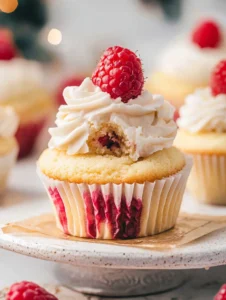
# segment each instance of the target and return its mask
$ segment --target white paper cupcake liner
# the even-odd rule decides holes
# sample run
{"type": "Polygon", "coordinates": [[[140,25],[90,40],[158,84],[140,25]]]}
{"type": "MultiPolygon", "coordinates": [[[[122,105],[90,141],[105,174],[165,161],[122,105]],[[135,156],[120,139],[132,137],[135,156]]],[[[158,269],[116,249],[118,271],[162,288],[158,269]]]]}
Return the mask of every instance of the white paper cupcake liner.
{"type": "Polygon", "coordinates": [[[113,184],[111,183],[102,185],[98,184],[88,184],[84,183],[80,184],[72,183],[52,179],[46,176],[38,170],[39,175],[45,187],[53,206],[56,217],[57,226],[65,233],[73,236],[91,238],[102,239],[131,238],[147,236],[157,234],[171,228],[175,225],[180,208],[188,176],[192,165],[191,159],[187,159],[186,166],[178,173],[167,178],[141,184],[136,183],[132,184],[113,184]]]}
{"type": "Polygon", "coordinates": [[[7,180],[11,170],[15,163],[17,158],[18,152],[18,147],[15,147],[12,151],[7,154],[4,155],[0,155],[0,195],[4,193],[7,184],[7,180]]]}
{"type": "Polygon", "coordinates": [[[226,205],[226,156],[210,155],[201,155],[195,154],[197,155],[193,155],[194,165],[192,169],[191,174],[188,180],[188,189],[199,202],[210,204],[221,205],[226,205]]]}

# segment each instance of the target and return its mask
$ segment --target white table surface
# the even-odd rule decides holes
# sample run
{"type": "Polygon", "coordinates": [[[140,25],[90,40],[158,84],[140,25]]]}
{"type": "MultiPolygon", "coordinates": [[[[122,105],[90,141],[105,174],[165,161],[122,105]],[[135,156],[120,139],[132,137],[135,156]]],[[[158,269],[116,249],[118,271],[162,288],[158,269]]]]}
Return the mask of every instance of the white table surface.
{"type": "MultiPolygon", "coordinates": [[[[54,263],[23,256],[19,254],[9,252],[4,250],[0,250],[0,289],[1,289],[17,281],[26,280],[34,281],[43,284],[57,284],[57,280],[55,279],[53,274],[54,268],[54,263]]],[[[140,299],[153,299],[190,300],[188,299],[197,300],[203,299],[208,300],[213,299],[213,296],[224,282],[226,282],[226,266],[209,269],[211,270],[193,270],[191,274],[193,279],[191,280],[181,287],[173,291],[154,296],[141,297],[140,299]]],[[[40,197],[44,197],[44,192],[35,171],[35,159],[30,159],[19,162],[13,171],[10,180],[8,192],[0,205],[5,205],[5,201],[13,205],[18,206],[19,219],[21,219],[21,215],[26,215],[26,207],[30,204],[29,200],[31,196],[40,197]],[[25,191],[25,195],[23,194],[23,200],[21,200],[21,186],[25,191]]],[[[80,296],[76,293],[76,297],[72,297],[71,299],[81,299],[88,298],[97,299],[97,297],[88,297],[80,296]]],[[[34,215],[40,212],[41,213],[43,208],[37,206],[37,210],[34,211],[34,215]]],[[[0,223],[4,223],[4,213],[1,217],[0,223]]],[[[17,214],[13,218],[18,219],[17,214]]]]}

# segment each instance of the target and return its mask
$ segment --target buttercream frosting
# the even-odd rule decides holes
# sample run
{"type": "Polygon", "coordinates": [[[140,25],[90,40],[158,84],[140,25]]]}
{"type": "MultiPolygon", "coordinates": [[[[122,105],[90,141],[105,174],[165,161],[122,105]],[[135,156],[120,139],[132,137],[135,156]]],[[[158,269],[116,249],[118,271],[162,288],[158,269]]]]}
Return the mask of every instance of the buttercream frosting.
{"type": "Polygon", "coordinates": [[[128,103],[123,103],[120,98],[112,99],[108,93],[104,92],[98,87],[93,84],[90,78],[86,78],[79,87],[67,87],[63,93],[66,103],[59,108],[56,121],[56,127],[49,130],[51,137],[49,144],[50,148],[66,149],[67,154],[71,155],[81,153],[87,153],[90,151],[87,143],[92,126],[98,130],[103,123],[111,123],[119,126],[131,145],[135,145],[135,152],[131,157],[134,161],[141,157],[146,157],[157,151],[171,147],[176,134],[177,128],[173,120],[174,108],[159,95],[152,95],[147,91],[143,91],[141,95],[135,99],[131,99],[128,103]]]}
{"type": "Polygon", "coordinates": [[[188,131],[192,133],[205,132],[226,132],[226,94],[220,94],[216,96],[212,96],[210,88],[205,88],[196,90],[193,94],[189,95],[185,100],[185,104],[181,107],[180,112],[180,117],[177,122],[179,127],[188,131]]]}

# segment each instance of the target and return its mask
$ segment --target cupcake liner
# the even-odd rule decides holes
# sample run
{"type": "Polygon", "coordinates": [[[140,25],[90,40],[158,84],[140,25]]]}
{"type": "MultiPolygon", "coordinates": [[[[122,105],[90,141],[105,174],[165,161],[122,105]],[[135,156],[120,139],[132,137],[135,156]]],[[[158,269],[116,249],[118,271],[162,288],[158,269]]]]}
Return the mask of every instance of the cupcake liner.
{"type": "Polygon", "coordinates": [[[191,159],[187,159],[186,166],[178,173],[167,178],[141,184],[136,183],[132,184],[116,184],[110,183],[102,185],[100,184],[92,184],[90,185],[85,183],[79,184],[51,179],[38,170],[39,175],[43,183],[51,201],[55,212],[57,225],[65,234],[69,234],[73,236],[100,239],[119,239],[132,238],[153,235],[162,232],[171,228],[175,225],[179,211],[188,176],[191,168],[191,159]]]}
{"type": "Polygon", "coordinates": [[[3,155],[0,156],[0,194],[3,194],[5,190],[7,182],[8,177],[11,170],[15,163],[18,153],[18,147],[15,147],[10,153],[3,155]]]}
{"type": "Polygon", "coordinates": [[[210,204],[221,205],[226,205],[226,156],[220,155],[221,156],[215,155],[207,155],[197,154],[193,155],[194,165],[188,180],[188,189],[199,202],[210,204]]]}
{"type": "Polygon", "coordinates": [[[20,124],[19,128],[16,134],[16,138],[19,144],[19,158],[23,158],[27,156],[32,153],[36,140],[45,124],[46,118],[43,118],[36,121],[32,121],[26,124],[20,124]]]}

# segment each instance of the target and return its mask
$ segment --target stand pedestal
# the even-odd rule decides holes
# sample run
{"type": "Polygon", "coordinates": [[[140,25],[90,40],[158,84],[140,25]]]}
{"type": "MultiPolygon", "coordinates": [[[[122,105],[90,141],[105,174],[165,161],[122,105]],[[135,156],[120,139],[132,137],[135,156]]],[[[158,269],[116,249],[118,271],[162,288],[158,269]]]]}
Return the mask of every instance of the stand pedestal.
{"type": "Polygon", "coordinates": [[[61,284],[80,292],[89,294],[109,296],[116,296],[120,297],[125,296],[136,296],[154,294],[175,288],[183,284],[188,278],[188,272],[181,270],[142,270],[120,269],[113,269],[94,267],[77,267],[65,264],[59,264],[56,269],[56,276],[60,283],[61,284]]]}

